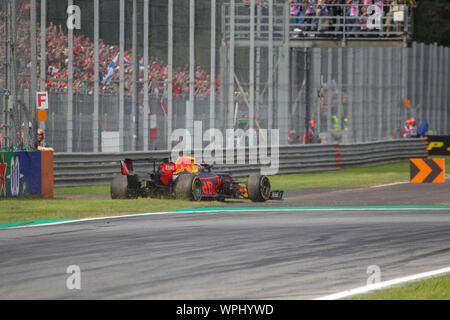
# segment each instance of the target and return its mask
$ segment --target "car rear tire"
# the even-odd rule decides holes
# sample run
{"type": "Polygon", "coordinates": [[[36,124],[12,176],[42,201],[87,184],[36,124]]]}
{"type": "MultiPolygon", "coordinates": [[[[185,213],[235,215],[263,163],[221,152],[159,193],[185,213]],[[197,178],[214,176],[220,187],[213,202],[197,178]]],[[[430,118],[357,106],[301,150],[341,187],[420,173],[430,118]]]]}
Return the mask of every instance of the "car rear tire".
{"type": "Polygon", "coordinates": [[[251,174],[248,179],[247,188],[249,199],[255,202],[264,202],[270,199],[270,195],[271,189],[270,182],[267,176],[262,176],[259,174],[251,174]]]}
{"type": "Polygon", "coordinates": [[[127,190],[128,186],[128,181],[127,176],[123,175],[119,175],[121,176],[116,176],[112,181],[110,191],[112,200],[113,199],[125,199],[129,198],[127,190]]]}
{"type": "Polygon", "coordinates": [[[191,174],[180,174],[176,180],[175,191],[176,199],[195,201],[200,201],[202,197],[202,184],[198,176],[191,174]]]}

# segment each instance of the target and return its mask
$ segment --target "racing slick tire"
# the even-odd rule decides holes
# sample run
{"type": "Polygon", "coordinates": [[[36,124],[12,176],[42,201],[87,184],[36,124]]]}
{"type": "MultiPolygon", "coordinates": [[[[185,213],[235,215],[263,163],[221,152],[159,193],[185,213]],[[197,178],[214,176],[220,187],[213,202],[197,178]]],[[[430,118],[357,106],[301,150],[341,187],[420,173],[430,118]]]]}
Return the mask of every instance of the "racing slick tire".
{"type": "Polygon", "coordinates": [[[249,176],[247,184],[248,198],[254,202],[264,202],[270,199],[270,195],[271,189],[270,182],[267,176],[262,176],[256,173],[249,176]]]}
{"type": "Polygon", "coordinates": [[[113,199],[125,199],[129,198],[127,190],[128,186],[128,183],[127,176],[123,175],[119,176],[117,176],[112,180],[110,190],[112,200],[113,199]]]}
{"type": "Polygon", "coordinates": [[[180,174],[176,180],[175,191],[176,198],[184,200],[199,201],[201,200],[203,192],[202,189],[202,184],[199,177],[195,175],[191,174],[180,174]]]}

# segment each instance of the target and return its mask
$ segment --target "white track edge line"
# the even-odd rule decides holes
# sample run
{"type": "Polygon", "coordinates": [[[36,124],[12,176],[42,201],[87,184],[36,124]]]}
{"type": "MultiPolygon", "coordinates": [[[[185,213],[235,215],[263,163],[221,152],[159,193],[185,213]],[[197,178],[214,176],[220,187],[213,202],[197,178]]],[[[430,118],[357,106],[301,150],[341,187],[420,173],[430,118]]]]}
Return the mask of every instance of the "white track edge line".
{"type": "Polygon", "coordinates": [[[315,300],[337,300],[357,296],[374,292],[382,289],[386,289],[391,288],[395,286],[402,285],[429,278],[450,273],[450,267],[440,269],[436,270],[417,274],[409,276],[398,278],[392,280],[381,282],[374,284],[349,290],[334,294],[329,295],[314,299],[315,300]]]}
{"type": "Polygon", "coordinates": [[[430,210],[432,211],[449,210],[448,208],[438,208],[404,207],[395,208],[395,207],[378,208],[374,207],[348,207],[336,208],[332,207],[328,208],[321,208],[307,207],[303,208],[299,207],[295,208],[285,208],[275,207],[273,208],[268,207],[264,208],[248,208],[228,209],[194,210],[174,211],[158,212],[138,213],[123,215],[89,218],[85,218],[62,221],[39,224],[35,224],[14,226],[4,228],[9,230],[11,229],[28,228],[50,226],[73,223],[97,221],[110,219],[114,219],[135,217],[156,215],[177,214],[208,213],[240,212],[249,212],[280,211],[340,211],[404,211],[408,210],[413,211],[419,211],[430,210]]]}
{"type": "Polygon", "coordinates": [[[394,183],[379,185],[368,187],[371,189],[377,188],[388,187],[398,185],[405,184],[409,184],[409,182],[396,182],[398,183],[394,183]]]}

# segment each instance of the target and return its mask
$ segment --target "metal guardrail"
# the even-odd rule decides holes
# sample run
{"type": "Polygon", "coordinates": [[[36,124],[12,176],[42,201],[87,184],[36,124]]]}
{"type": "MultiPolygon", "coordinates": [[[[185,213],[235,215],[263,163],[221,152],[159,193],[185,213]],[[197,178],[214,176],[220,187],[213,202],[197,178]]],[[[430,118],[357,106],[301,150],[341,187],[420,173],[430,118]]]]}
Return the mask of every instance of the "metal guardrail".
{"type": "MultiPolygon", "coordinates": [[[[273,40],[283,40],[286,34],[285,30],[288,25],[289,39],[303,38],[351,40],[356,38],[367,40],[385,40],[409,41],[412,33],[412,20],[413,9],[407,5],[373,4],[369,5],[363,4],[354,5],[342,4],[336,4],[316,5],[311,8],[309,4],[301,3],[297,4],[274,4],[273,11],[273,40]],[[286,24],[286,16],[289,20],[286,24]],[[289,13],[284,12],[289,9],[289,13]]],[[[228,40],[231,33],[231,27],[234,26],[234,35],[236,39],[250,39],[250,6],[243,4],[235,4],[234,24],[231,17],[231,6],[228,2],[222,6],[222,32],[228,40]]],[[[255,38],[261,40],[267,40],[269,36],[269,8],[257,4],[255,8],[255,38]]]]}
{"type": "MultiPolygon", "coordinates": [[[[367,143],[341,145],[337,144],[289,145],[279,147],[279,168],[278,172],[283,174],[320,171],[337,170],[342,166],[363,166],[388,163],[415,158],[422,158],[427,156],[427,144],[425,139],[410,139],[406,140],[395,140],[367,143]]],[[[147,160],[151,158],[159,158],[170,157],[170,151],[155,151],[151,152],[109,153],[54,153],[54,183],[55,187],[71,186],[108,185],[114,177],[120,174],[120,166],[119,161],[128,158],[135,160],[134,170],[139,173],[152,171],[154,165],[147,160]]],[[[249,165],[249,154],[247,149],[245,155],[245,164],[226,164],[214,165],[214,170],[231,172],[234,176],[244,176],[259,171],[262,167],[270,165],[249,165]]],[[[223,157],[226,157],[226,150],[223,150],[223,157]]],[[[237,150],[233,150],[236,159],[237,155],[237,150]]]]}

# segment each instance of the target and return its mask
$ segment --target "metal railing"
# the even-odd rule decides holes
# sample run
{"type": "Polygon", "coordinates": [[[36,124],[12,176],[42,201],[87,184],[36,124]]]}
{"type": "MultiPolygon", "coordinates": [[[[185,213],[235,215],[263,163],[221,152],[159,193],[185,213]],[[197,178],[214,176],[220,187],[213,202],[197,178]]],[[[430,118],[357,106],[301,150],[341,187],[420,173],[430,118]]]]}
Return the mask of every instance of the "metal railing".
{"type": "MultiPolygon", "coordinates": [[[[337,170],[342,166],[362,166],[389,163],[414,158],[423,158],[427,156],[427,144],[425,139],[420,139],[395,140],[367,143],[341,145],[337,144],[293,145],[279,146],[279,167],[278,172],[282,174],[321,171],[337,170]]],[[[103,153],[54,153],[54,177],[55,187],[71,186],[102,185],[109,184],[116,175],[120,175],[120,166],[119,161],[127,158],[134,159],[134,168],[137,173],[151,172],[153,166],[149,158],[167,158],[171,156],[171,151],[155,151],[151,152],[103,153]]],[[[249,153],[247,148],[245,156],[245,164],[221,164],[213,165],[214,170],[231,172],[234,176],[245,176],[254,172],[259,172],[262,168],[270,165],[249,165],[249,153]]],[[[226,156],[226,149],[222,154],[226,156]]]]}
{"type": "MultiPolygon", "coordinates": [[[[309,38],[336,40],[350,40],[354,39],[375,40],[410,41],[412,32],[412,19],[413,9],[406,5],[373,4],[369,5],[361,4],[356,5],[338,4],[327,4],[323,6],[319,5],[313,7],[303,4],[274,4],[273,11],[273,40],[283,40],[285,36],[285,27],[289,28],[288,34],[291,40],[309,38]],[[285,22],[288,15],[288,23],[285,22]],[[289,13],[284,12],[289,9],[289,13]]],[[[235,4],[235,10],[234,21],[231,21],[231,6],[228,2],[222,6],[222,31],[226,39],[230,38],[231,27],[234,26],[234,35],[236,39],[249,39],[251,26],[249,6],[244,4],[235,4]]],[[[269,8],[260,5],[255,7],[255,37],[259,40],[267,40],[269,36],[269,8]]]]}

